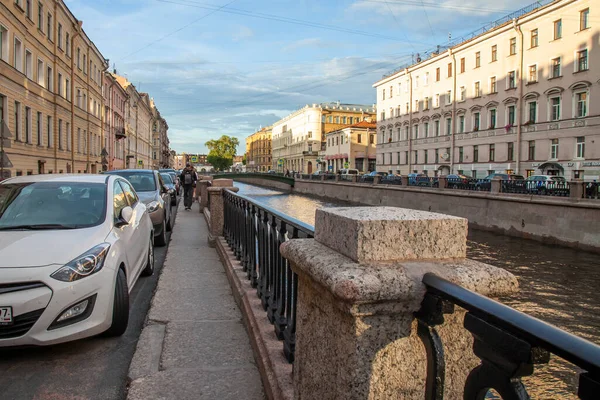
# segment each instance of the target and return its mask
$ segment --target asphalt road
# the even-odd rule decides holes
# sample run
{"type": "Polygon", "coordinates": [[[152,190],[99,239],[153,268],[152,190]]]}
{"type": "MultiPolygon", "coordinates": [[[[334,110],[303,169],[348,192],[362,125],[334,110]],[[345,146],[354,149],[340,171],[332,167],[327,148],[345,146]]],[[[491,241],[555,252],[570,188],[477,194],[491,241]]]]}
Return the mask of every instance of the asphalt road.
{"type": "Polygon", "coordinates": [[[116,338],[95,337],[47,347],[28,348],[9,350],[0,348],[0,400],[65,400],[104,399],[117,400],[126,398],[128,369],[136,347],[165,258],[168,246],[155,248],[155,274],[150,277],[141,277],[136,284],[130,296],[130,316],[128,328],[123,336],[116,338]]]}

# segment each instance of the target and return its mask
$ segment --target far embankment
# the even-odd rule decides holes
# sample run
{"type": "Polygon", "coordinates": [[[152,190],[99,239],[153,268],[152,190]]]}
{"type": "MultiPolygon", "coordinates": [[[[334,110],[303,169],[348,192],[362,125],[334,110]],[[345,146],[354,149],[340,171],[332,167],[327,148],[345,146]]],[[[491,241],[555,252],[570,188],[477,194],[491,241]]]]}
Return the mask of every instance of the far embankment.
{"type": "Polygon", "coordinates": [[[291,191],[295,183],[294,178],[286,177],[280,175],[272,174],[235,173],[224,173],[215,175],[214,178],[225,179],[233,179],[233,180],[249,184],[254,185],[281,190],[291,191]]]}

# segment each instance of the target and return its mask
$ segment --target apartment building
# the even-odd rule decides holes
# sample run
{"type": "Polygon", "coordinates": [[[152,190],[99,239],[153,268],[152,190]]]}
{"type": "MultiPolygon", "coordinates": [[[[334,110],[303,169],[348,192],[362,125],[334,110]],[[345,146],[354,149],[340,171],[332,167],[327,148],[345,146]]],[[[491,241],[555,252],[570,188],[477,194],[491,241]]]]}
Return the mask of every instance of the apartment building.
{"type": "Polygon", "coordinates": [[[128,100],[128,95],[112,73],[104,72],[104,88],[103,92],[104,96],[104,131],[106,155],[106,167],[108,170],[121,169],[125,168],[125,147],[124,145],[126,136],[125,125],[125,106],[128,100]]]}
{"type": "Polygon", "coordinates": [[[326,134],[345,126],[354,124],[369,118],[376,119],[376,110],[374,105],[343,104],[339,102],[307,105],[273,124],[272,131],[272,168],[281,171],[289,170],[298,172],[311,173],[316,170],[325,168],[325,160],[319,159],[319,153],[325,141],[326,134]]]}
{"type": "Polygon", "coordinates": [[[103,140],[102,117],[102,82],[103,72],[107,67],[106,61],[100,52],[82,29],[82,23],[70,11],[63,1],[40,0],[35,2],[27,0],[15,0],[0,3],[0,116],[8,131],[9,138],[4,141],[5,161],[4,177],[47,173],[98,172],[100,168],[103,140]]]}
{"type": "Polygon", "coordinates": [[[347,168],[356,169],[360,172],[364,173],[376,170],[376,142],[377,124],[373,121],[367,121],[365,120],[331,132],[326,134],[326,145],[325,154],[326,167],[329,172],[335,172],[347,168]]]}
{"type": "Polygon", "coordinates": [[[376,82],[378,112],[377,170],[406,174],[415,171],[431,175],[461,173],[480,178],[492,172],[513,172],[525,175],[540,174],[558,174],[569,178],[598,179],[600,172],[600,36],[600,7],[591,0],[559,0],[539,2],[493,24],[489,30],[454,45],[446,50],[437,52],[376,82]]]}
{"type": "Polygon", "coordinates": [[[168,168],[169,164],[170,152],[168,134],[168,125],[165,119],[161,115],[152,98],[151,105],[153,119],[152,126],[152,164],[154,169],[164,168],[168,168]]]}
{"type": "Polygon", "coordinates": [[[271,169],[272,163],[272,153],[271,149],[272,131],[272,126],[267,127],[263,127],[251,135],[246,140],[246,170],[249,172],[266,172],[271,169]]]}

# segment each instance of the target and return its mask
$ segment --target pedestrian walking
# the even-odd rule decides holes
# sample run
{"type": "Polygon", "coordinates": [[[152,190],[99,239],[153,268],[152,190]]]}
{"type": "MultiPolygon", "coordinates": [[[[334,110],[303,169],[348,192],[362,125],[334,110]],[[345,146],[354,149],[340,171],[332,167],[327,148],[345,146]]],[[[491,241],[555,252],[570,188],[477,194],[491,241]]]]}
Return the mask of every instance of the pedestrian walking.
{"type": "Polygon", "coordinates": [[[183,186],[184,190],[184,205],[186,210],[190,210],[193,202],[193,197],[194,189],[196,185],[198,178],[197,174],[195,170],[191,165],[192,164],[187,163],[185,168],[180,176],[180,180],[183,186]]]}

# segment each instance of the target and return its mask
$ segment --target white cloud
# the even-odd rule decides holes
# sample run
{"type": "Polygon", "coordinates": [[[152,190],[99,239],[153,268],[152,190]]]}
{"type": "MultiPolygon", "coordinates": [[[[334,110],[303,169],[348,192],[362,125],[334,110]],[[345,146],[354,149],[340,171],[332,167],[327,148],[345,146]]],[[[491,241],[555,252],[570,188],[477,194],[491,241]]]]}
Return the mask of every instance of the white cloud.
{"type": "Polygon", "coordinates": [[[250,28],[246,26],[240,26],[237,31],[232,36],[233,40],[236,41],[240,41],[251,38],[254,36],[254,31],[250,28]]]}

